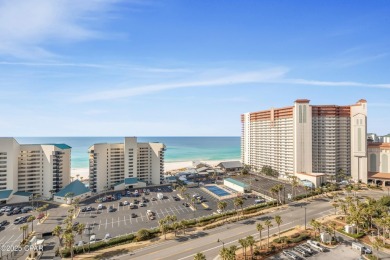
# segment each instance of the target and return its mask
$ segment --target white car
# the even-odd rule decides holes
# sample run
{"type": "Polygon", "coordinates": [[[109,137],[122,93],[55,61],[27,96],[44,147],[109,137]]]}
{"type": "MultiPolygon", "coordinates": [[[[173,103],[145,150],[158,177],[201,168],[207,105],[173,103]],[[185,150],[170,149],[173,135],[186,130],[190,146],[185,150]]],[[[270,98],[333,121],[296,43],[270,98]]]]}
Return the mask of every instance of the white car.
{"type": "Polygon", "coordinates": [[[101,204],[99,204],[97,208],[98,210],[102,210],[103,209],[103,205],[101,204]]]}
{"type": "Polygon", "coordinates": [[[129,205],[129,202],[128,201],[124,201],[123,204],[124,206],[129,205]]]}
{"type": "Polygon", "coordinates": [[[110,234],[108,233],[107,233],[104,238],[104,240],[107,240],[112,238],[110,234]]]}
{"type": "Polygon", "coordinates": [[[223,211],[221,209],[217,209],[217,213],[221,214],[223,211]]]}

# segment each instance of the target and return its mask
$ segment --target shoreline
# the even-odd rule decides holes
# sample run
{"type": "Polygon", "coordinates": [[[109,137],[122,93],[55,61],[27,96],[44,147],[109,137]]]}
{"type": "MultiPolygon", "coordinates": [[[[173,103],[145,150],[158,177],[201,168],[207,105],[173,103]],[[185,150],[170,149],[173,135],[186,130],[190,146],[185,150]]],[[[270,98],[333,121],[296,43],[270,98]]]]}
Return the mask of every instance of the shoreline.
{"type": "MultiPolygon", "coordinates": [[[[190,168],[194,168],[193,166],[193,162],[200,162],[208,164],[212,166],[215,166],[221,162],[228,161],[241,161],[240,157],[235,159],[213,160],[194,160],[169,162],[165,162],[164,165],[164,172],[166,173],[172,171],[178,171],[181,169],[190,168]]],[[[82,176],[83,181],[89,178],[89,168],[71,168],[71,177],[77,178],[77,175],[79,175],[79,180],[82,176]]]]}

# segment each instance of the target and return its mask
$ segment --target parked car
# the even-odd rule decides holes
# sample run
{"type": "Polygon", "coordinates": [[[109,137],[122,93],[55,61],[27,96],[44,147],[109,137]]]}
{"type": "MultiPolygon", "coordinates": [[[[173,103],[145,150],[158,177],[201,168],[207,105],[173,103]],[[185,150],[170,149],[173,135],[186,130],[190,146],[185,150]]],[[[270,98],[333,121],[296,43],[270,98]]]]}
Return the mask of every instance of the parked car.
{"type": "Polygon", "coordinates": [[[153,201],[157,201],[157,198],[154,197],[150,199],[153,201]]]}
{"type": "Polygon", "coordinates": [[[176,201],[180,201],[180,198],[176,197],[178,196],[173,196],[173,199],[176,201]]]}
{"type": "Polygon", "coordinates": [[[87,210],[86,206],[85,208],[84,206],[81,210],[81,212],[86,212],[87,210]]]}
{"type": "Polygon", "coordinates": [[[20,223],[23,219],[23,217],[18,217],[14,220],[14,224],[22,224],[20,223]]]}
{"type": "Polygon", "coordinates": [[[78,243],[74,246],[79,246],[79,247],[84,245],[84,241],[78,241],[78,243]]]}
{"type": "Polygon", "coordinates": [[[79,224],[79,222],[74,222],[73,225],[72,229],[74,230],[78,228],[77,227],[79,224]]]}
{"type": "Polygon", "coordinates": [[[45,215],[45,214],[41,212],[40,214],[39,212],[39,216],[38,214],[37,219],[42,219],[45,215]]]}
{"type": "Polygon", "coordinates": [[[188,207],[190,206],[189,203],[184,202],[183,205],[183,206],[188,207]]]}
{"type": "Polygon", "coordinates": [[[136,218],[137,216],[137,214],[133,213],[131,213],[131,218],[136,218]]]}
{"type": "Polygon", "coordinates": [[[298,247],[295,247],[292,249],[300,255],[304,257],[309,256],[309,255],[306,251],[301,248],[297,246],[298,247]]]}
{"type": "Polygon", "coordinates": [[[91,235],[90,238],[90,243],[92,243],[96,242],[96,235],[91,235]]]}
{"type": "Polygon", "coordinates": [[[103,209],[103,205],[101,204],[99,204],[97,208],[98,210],[102,210],[103,209]]]}
{"type": "Polygon", "coordinates": [[[8,216],[9,216],[13,215],[13,211],[9,211],[5,214],[8,216]]]}
{"type": "Polygon", "coordinates": [[[147,205],[144,203],[140,203],[139,206],[141,207],[145,207],[147,205]]]}
{"type": "Polygon", "coordinates": [[[5,226],[9,224],[10,223],[6,220],[4,220],[0,222],[1,227],[2,226],[5,226]]]}
{"type": "Polygon", "coordinates": [[[119,206],[124,206],[124,203],[123,202],[119,202],[119,206]]]}
{"type": "Polygon", "coordinates": [[[112,238],[110,234],[108,233],[107,233],[104,238],[104,240],[108,240],[112,238]]]}
{"type": "Polygon", "coordinates": [[[314,252],[310,247],[304,244],[303,244],[299,246],[301,247],[301,248],[307,252],[311,254],[315,253],[314,252]]]}
{"type": "Polygon", "coordinates": [[[295,255],[295,254],[288,250],[284,250],[282,253],[287,257],[291,259],[298,259],[299,257],[295,255]]]}
{"type": "Polygon", "coordinates": [[[128,201],[124,201],[123,204],[124,206],[129,205],[129,202],[128,201]]]}
{"type": "Polygon", "coordinates": [[[113,206],[109,206],[109,210],[107,211],[111,212],[114,212],[115,210],[113,206]]]}
{"type": "Polygon", "coordinates": [[[92,211],[92,207],[90,206],[89,205],[86,209],[86,211],[92,211]]]}

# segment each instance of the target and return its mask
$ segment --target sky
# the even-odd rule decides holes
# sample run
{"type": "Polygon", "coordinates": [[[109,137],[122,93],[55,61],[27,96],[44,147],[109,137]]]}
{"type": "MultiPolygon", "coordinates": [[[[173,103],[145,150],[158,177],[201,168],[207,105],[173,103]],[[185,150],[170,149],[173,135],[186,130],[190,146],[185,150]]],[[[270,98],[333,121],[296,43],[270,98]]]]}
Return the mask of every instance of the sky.
{"type": "Polygon", "coordinates": [[[0,0],[0,117],[0,136],[239,136],[241,132],[240,114],[244,113],[293,105],[294,100],[302,98],[310,99],[313,105],[329,104],[350,105],[362,98],[368,100],[368,131],[382,135],[390,132],[390,2],[385,0],[306,1],[272,0],[223,1],[163,0],[91,0],[87,1],[65,0],[0,0]]]}

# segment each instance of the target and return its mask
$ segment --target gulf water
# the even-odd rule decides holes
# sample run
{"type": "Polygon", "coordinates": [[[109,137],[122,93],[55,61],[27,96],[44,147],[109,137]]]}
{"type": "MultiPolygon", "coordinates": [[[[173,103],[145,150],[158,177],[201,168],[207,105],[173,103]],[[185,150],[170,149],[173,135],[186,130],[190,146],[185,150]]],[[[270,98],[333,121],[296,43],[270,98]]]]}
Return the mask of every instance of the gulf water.
{"type": "MultiPolygon", "coordinates": [[[[195,160],[217,160],[240,159],[240,137],[138,137],[138,142],[161,142],[165,144],[167,149],[165,155],[165,162],[175,162],[195,160]]],[[[122,143],[125,139],[122,137],[18,137],[17,140],[20,144],[39,144],[60,143],[64,143],[72,147],[72,168],[88,168],[88,148],[96,143],[122,143]]]]}

